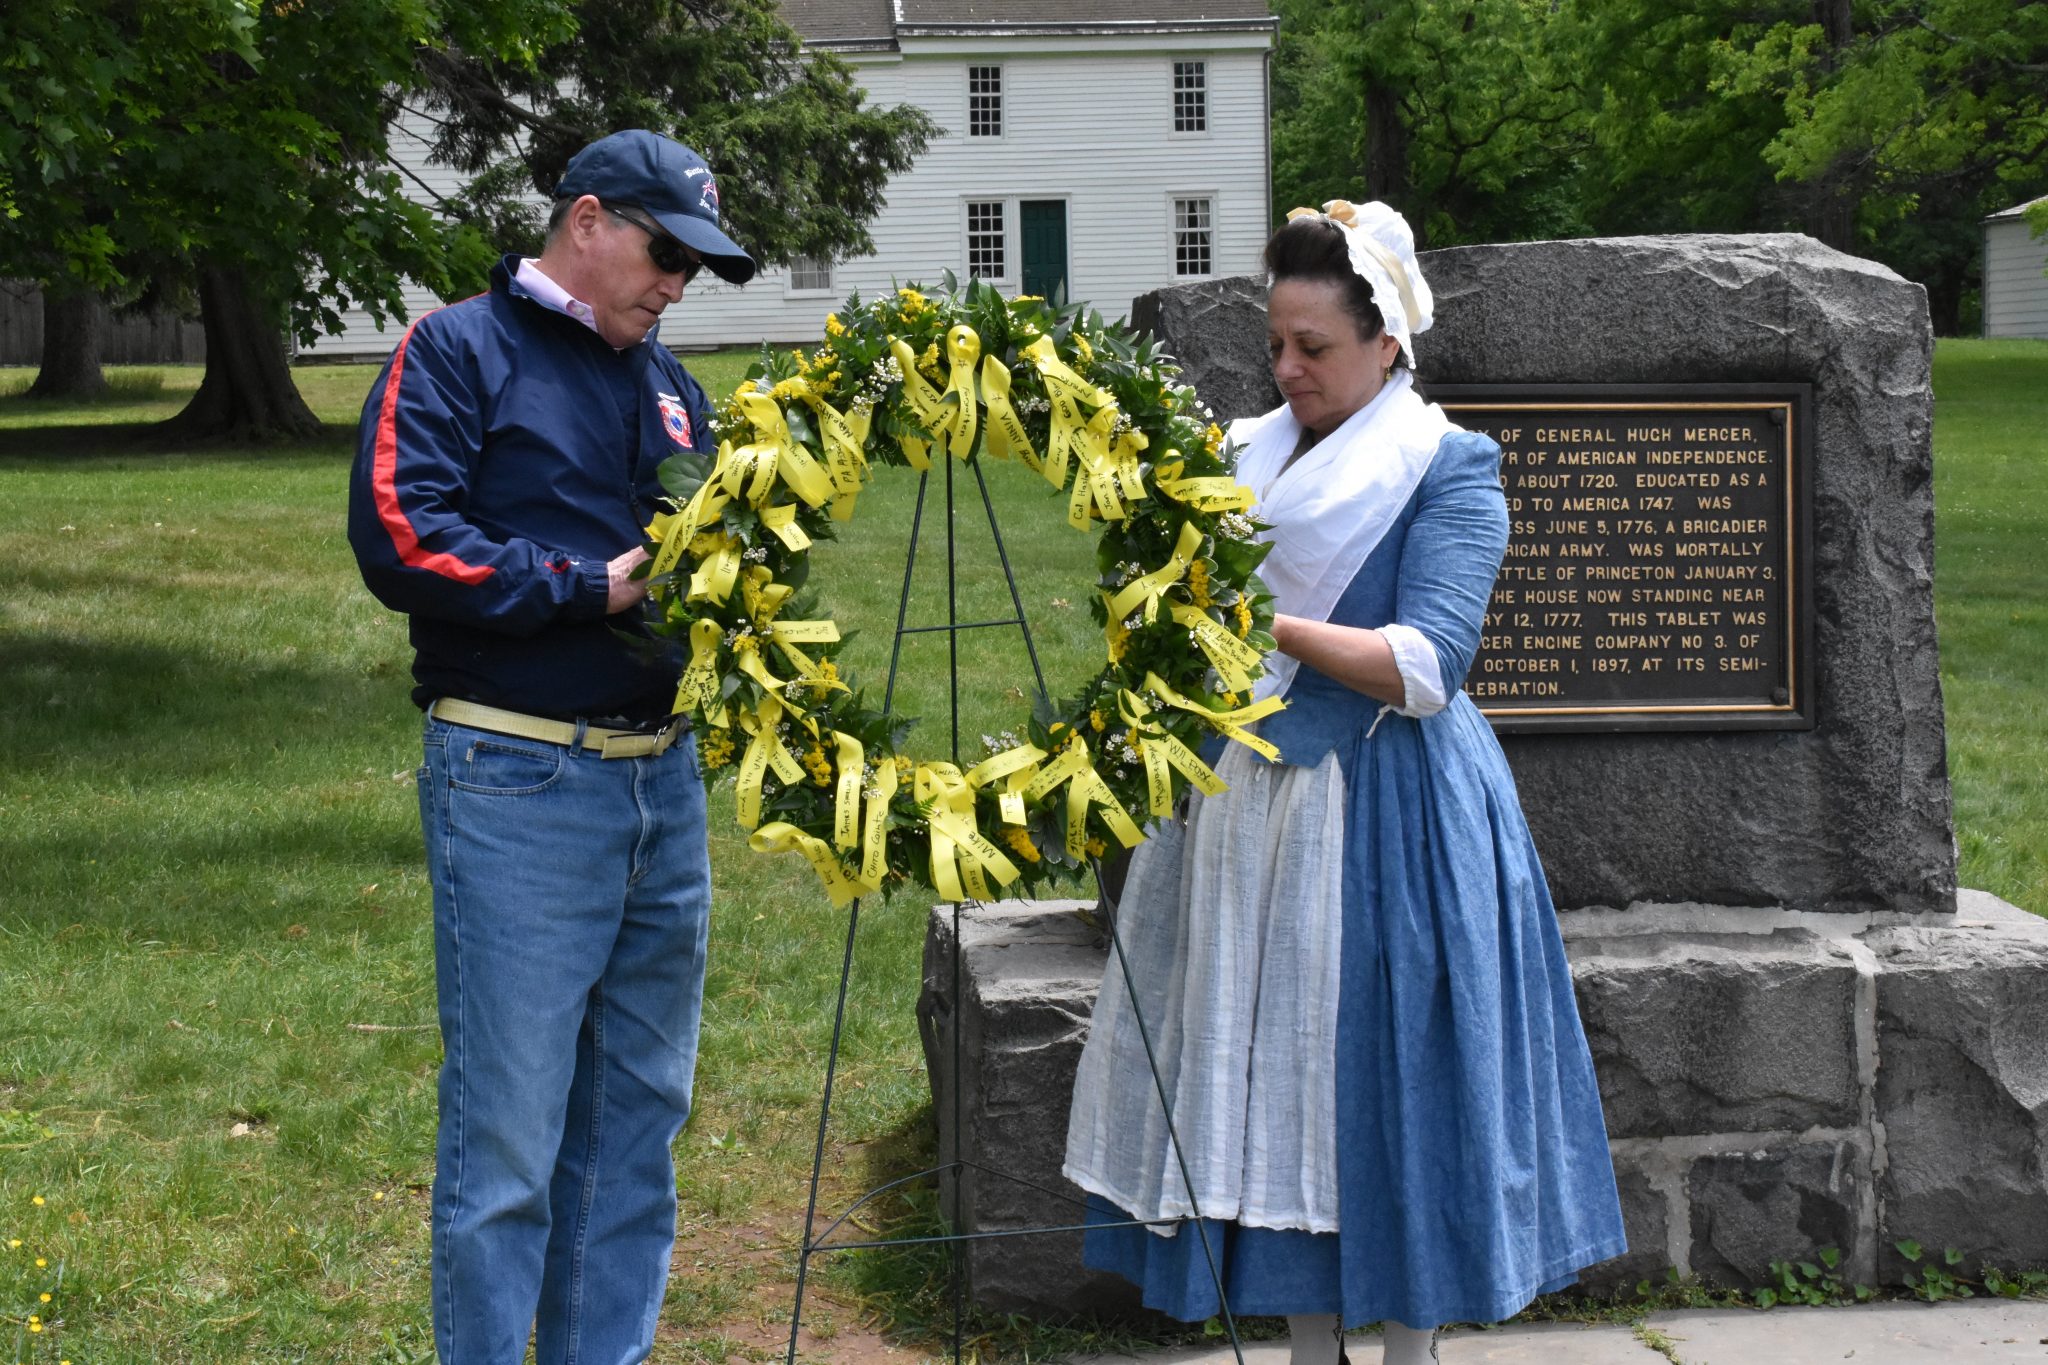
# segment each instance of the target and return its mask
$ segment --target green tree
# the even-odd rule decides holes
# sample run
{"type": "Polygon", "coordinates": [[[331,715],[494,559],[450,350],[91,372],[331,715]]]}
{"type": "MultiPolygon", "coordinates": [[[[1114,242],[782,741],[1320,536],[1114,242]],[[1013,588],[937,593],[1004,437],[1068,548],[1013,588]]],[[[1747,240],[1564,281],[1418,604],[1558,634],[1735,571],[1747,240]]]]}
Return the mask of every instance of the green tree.
{"type": "Polygon", "coordinates": [[[194,399],[169,425],[172,436],[265,438],[311,434],[319,425],[290,380],[286,330],[308,339],[353,301],[380,315],[397,307],[400,275],[439,281],[457,234],[404,196],[384,154],[393,92],[412,79],[421,49],[449,42],[516,55],[529,35],[567,32],[566,10],[557,0],[494,0],[436,5],[380,0],[92,0],[72,6],[10,6],[0,45],[0,66],[42,74],[12,90],[38,105],[38,121],[28,134],[0,144],[10,222],[4,252],[10,260],[41,255],[41,280],[197,295],[206,334],[207,368],[194,399]]]}
{"type": "Polygon", "coordinates": [[[1981,217],[2048,190],[2048,4],[1990,0],[1882,0],[1857,6],[1851,31],[1838,43],[1809,25],[1781,25],[1751,52],[1728,54],[1730,87],[1761,90],[1782,101],[1783,124],[1762,153],[1781,181],[1816,188],[1818,195],[1848,204],[1848,249],[1874,256],[1927,286],[1938,330],[1954,331],[1961,299],[1977,270],[1981,217]]]}
{"type": "Polygon", "coordinates": [[[873,251],[868,224],[883,205],[887,180],[910,166],[937,128],[915,107],[881,108],[867,104],[848,67],[830,54],[803,50],[772,0],[583,0],[574,36],[537,52],[530,66],[450,47],[425,55],[419,101],[434,119],[433,157],[475,177],[455,211],[484,226],[497,242],[526,245],[539,240],[539,217],[530,196],[550,197],[568,158],[585,143],[608,132],[637,126],[669,134],[700,151],[718,174],[723,212],[736,239],[765,264],[785,264],[798,256],[841,258],[873,251]]]}
{"type": "Polygon", "coordinates": [[[1842,250],[1878,259],[1928,287],[1937,330],[1952,331],[1978,266],[1979,219],[2048,187],[2048,5],[2029,0],[1698,0],[1679,8],[1653,0],[1569,0],[1561,37],[1599,77],[1587,90],[1596,145],[1584,191],[1587,217],[1601,230],[1802,230],[1842,250]]]}
{"type": "MultiPolygon", "coordinates": [[[[108,14],[81,6],[16,6],[0,11],[0,274],[31,279],[43,285],[44,349],[42,366],[29,392],[36,396],[90,397],[106,388],[99,362],[98,336],[104,312],[102,294],[126,283],[114,260],[117,249],[106,198],[78,192],[82,168],[104,165],[111,153],[120,92],[135,81],[136,50],[120,41],[108,14]]],[[[207,31],[209,45],[235,43],[235,7],[203,2],[191,8],[183,32],[207,31]]]]}
{"type": "Polygon", "coordinates": [[[174,437],[264,439],[312,434],[319,426],[291,380],[285,339],[339,330],[339,309],[360,305],[377,318],[403,314],[400,281],[411,277],[445,297],[474,287],[498,247],[518,245],[520,214],[509,206],[513,169],[497,151],[518,136],[532,165],[556,171],[580,142],[616,126],[676,126],[669,104],[685,87],[700,106],[688,132],[725,176],[740,238],[770,259],[861,250],[885,180],[923,146],[923,115],[868,111],[840,63],[805,60],[768,0],[720,0],[684,5],[585,0],[87,0],[79,5],[7,5],[0,40],[8,109],[32,108],[35,119],[0,131],[0,260],[37,278],[195,295],[206,330],[207,365],[198,393],[168,427],[174,437]],[[406,99],[443,98],[466,134],[445,149],[485,170],[474,196],[445,215],[414,201],[389,157],[389,127],[406,99]],[[506,114],[527,104],[552,111],[538,122],[506,114]]]}
{"type": "Polygon", "coordinates": [[[1565,235],[1584,230],[1571,189],[1586,136],[1574,69],[1560,60],[1552,32],[1559,22],[1551,0],[1339,0],[1278,0],[1282,26],[1275,63],[1274,102],[1275,211],[1336,197],[1385,199],[1404,211],[1424,245],[1565,235]]]}

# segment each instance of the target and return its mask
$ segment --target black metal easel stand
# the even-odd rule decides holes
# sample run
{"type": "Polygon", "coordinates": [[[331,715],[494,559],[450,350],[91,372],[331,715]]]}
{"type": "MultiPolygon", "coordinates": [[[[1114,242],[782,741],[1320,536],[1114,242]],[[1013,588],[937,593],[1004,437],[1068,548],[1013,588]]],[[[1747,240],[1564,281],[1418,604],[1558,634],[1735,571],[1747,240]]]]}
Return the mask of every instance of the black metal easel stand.
{"type": "MultiPolygon", "coordinates": [[[[938,1166],[892,1180],[861,1195],[820,1231],[817,1227],[819,1191],[861,907],[858,898],[849,907],[843,960],[823,1087],[791,1320],[787,1365],[795,1365],[811,1257],[825,1253],[938,1244],[949,1246],[953,1311],[952,1360],[959,1365],[964,1341],[967,1242],[994,1238],[1080,1231],[1088,1227],[1164,1226],[1190,1223],[1200,1238],[1217,1294],[1221,1318],[1238,1365],[1243,1365],[1242,1347],[1222,1282],[1220,1262],[1207,1225],[1199,1218],[1088,1224],[1080,1215],[1083,1203],[1062,1191],[961,1157],[960,977],[961,963],[960,904],[954,902],[951,967],[955,1007],[951,1024],[953,1153],[938,1166]],[[1076,1206],[1076,1221],[1061,1224],[907,1237],[832,1241],[839,1229],[870,1200],[912,1182],[951,1174],[955,1181],[955,1211],[962,1205],[961,1183],[969,1171],[1013,1182],[1076,1206]]],[[[972,471],[1013,607],[1012,617],[970,622],[959,621],[954,461],[936,444],[933,457],[945,466],[947,619],[944,625],[909,626],[906,618],[931,472],[921,473],[909,542],[883,710],[893,701],[904,638],[917,633],[946,632],[949,647],[951,756],[960,763],[958,637],[963,631],[1014,626],[1022,633],[1040,699],[1050,698],[977,451],[963,465],[972,471]]],[[[1112,948],[1125,983],[1166,1122],[1168,1140],[1192,1204],[1193,1188],[1152,1044],[1151,1031],[1137,1005],[1131,970],[1116,923],[1115,900],[1103,885],[1100,863],[1090,863],[1111,913],[1106,917],[1112,948]]]]}

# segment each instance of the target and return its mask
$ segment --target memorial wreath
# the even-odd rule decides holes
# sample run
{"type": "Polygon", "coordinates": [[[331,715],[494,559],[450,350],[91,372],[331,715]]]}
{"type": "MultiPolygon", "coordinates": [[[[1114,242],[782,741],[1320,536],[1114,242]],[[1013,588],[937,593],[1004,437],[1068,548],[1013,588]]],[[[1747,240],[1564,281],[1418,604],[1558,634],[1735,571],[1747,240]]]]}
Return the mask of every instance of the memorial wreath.
{"type": "Polygon", "coordinates": [[[738,818],[756,852],[797,851],[811,863],[834,905],[914,880],[951,899],[1027,893],[1116,844],[1136,846],[1146,819],[1168,814],[1188,784],[1213,795],[1225,786],[1196,750],[1213,733],[1277,758],[1271,746],[1244,728],[1283,704],[1250,697],[1270,647],[1271,599],[1254,575],[1265,550],[1222,434],[1155,345],[1083,308],[1003,295],[977,280],[958,292],[950,279],[941,297],[906,288],[864,303],[856,295],[826,322],[824,343],[812,353],[768,352],[716,414],[717,455],[678,454],[660,472],[674,504],[647,528],[658,633],[678,643],[686,657],[675,710],[696,717],[705,780],[734,777],[738,818]],[[842,633],[804,591],[812,545],[849,517],[875,463],[929,470],[933,460],[973,458],[979,452],[1022,463],[1066,494],[1066,521],[1098,539],[1094,616],[1104,629],[1106,663],[1071,702],[1037,711],[967,767],[904,752],[910,722],[872,706],[835,661],[842,633]]]}

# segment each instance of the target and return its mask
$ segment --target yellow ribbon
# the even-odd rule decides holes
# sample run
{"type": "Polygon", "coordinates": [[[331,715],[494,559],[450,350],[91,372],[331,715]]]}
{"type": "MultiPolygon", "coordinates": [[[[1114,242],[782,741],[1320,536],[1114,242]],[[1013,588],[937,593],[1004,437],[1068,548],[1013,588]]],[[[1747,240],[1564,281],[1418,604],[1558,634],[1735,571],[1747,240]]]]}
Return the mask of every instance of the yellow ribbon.
{"type": "Polygon", "coordinates": [[[1173,499],[1205,512],[1240,511],[1249,509],[1255,502],[1255,492],[1230,476],[1181,477],[1185,462],[1177,458],[1179,452],[1170,450],[1154,469],[1154,481],[1158,489],[1173,499]]]}
{"type": "MultiPolygon", "coordinates": [[[[718,467],[714,466],[713,474],[697,490],[679,512],[659,514],[645,529],[648,539],[658,542],[659,547],[649,571],[649,578],[656,578],[671,572],[679,562],[700,528],[717,520],[730,498],[718,483],[718,467]]],[[[720,463],[728,458],[731,448],[728,442],[720,447],[720,463]]]]}
{"type": "Polygon", "coordinates": [[[761,637],[754,635],[742,635],[733,643],[733,653],[735,664],[739,671],[755,681],[768,694],[779,693],[786,685],[785,680],[777,678],[770,672],[760,655],[761,637]]]}
{"type": "Polygon", "coordinates": [[[865,471],[864,432],[857,433],[852,423],[805,380],[798,378],[787,381],[790,392],[807,406],[818,419],[821,441],[827,453],[831,480],[836,491],[842,494],[858,491],[865,471]]]}
{"type": "Polygon", "coordinates": [[[860,895],[863,888],[847,876],[838,856],[830,846],[823,841],[786,822],[776,821],[761,826],[749,836],[749,848],[758,853],[795,851],[805,857],[820,880],[834,908],[842,908],[860,895]]]}
{"type": "Polygon", "coordinates": [[[1169,815],[1174,805],[1170,769],[1179,769],[1203,794],[1213,796],[1227,790],[1227,784],[1190,749],[1156,720],[1147,704],[1133,692],[1126,689],[1119,692],[1118,705],[1120,716],[1130,728],[1146,766],[1149,810],[1155,818],[1169,815]]]}
{"type": "MultiPolygon", "coordinates": [[[[762,395],[742,396],[742,405],[758,400],[766,404],[762,420],[772,419],[772,427],[765,440],[758,440],[736,447],[723,442],[713,476],[728,498],[738,498],[751,506],[764,505],[771,489],[779,458],[779,447],[775,438],[775,429],[779,429],[783,443],[788,443],[790,438],[780,411],[771,400],[762,395]]],[[[750,421],[756,420],[750,410],[750,421]]]]}
{"type": "MultiPolygon", "coordinates": [[[[933,438],[941,436],[944,430],[941,394],[918,372],[916,356],[906,341],[893,337],[888,345],[903,375],[903,395],[909,404],[916,422],[933,438]]],[[[902,438],[901,443],[913,467],[922,471],[930,467],[925,454],[928,442],[914,438],[902,438]]]]}
{"type": "Polygon", "coordinates": [[[1040,768],[1024,791],[1027,798],[1035,802],[1065,784],[1069,787],[1066,812],[1065,846],[1070,856],[1078,860],[1086,856],[1086,820],[1090,807],[1101,807],[1105,823],[1125,847],[1134,847],[1144,837],[1095,769],[1085,741],[1076,734],[1051,762],[1040,768]]]}
{"type": "Polygon", "coordinates": [[[892,757],[878,762],[874,784],[867,795],[862,837],[862,862],[859,881],[869,889],[879,890],[887,874],[886,855],[886,817],[897,786],[897,760],[892,757]]]}
{"type": "Polygon", "coordinates": [[[991,899],[983,873],[1006,887],[1020,875],[1014,864],[978,830],[974,812],[975,793],[952,763],[919,764],[914,777],[914,793],[921,807],[926,807],[931,851],[930,865],[934,884],[944,898],[959,899],[964,893],[978,900],[991,899]]]}
{"type": "MultiPolygon", "coordinates": [[[[746,455],[752,477],[745,499],[756,508],[766,505],[773,474],[779,473],[784,483],[803,501],[813,507],[822,507],[833,494],[833,481],[804,448],[794,441],[780,407],[772,395],[756,390],[739,396],[740,407],[755,431],[757,441],[733,454],[736,462],[746,455]]],[[[730,484],[726,485],[737,494],[737,488],[730,484]]]]}
{"type": "Polygon", "coordinates": [[[1091,763],[1071,780],[1068,790],[1065,838],[1066,848],[1070,856],[1078,860],[1086,857],[1086,821],[1091,808],[1100,810],[1103,820],[1125,848],[1135,847],[1145,837],[1091,763]]]}
{"type": "Polygon", "coordinates": [[[762,524],[782,542],[792,553],[802,553],[813,544],[796,520],[798,508],[796,504],[784,504],[760,509],[759,516],[762,524]]]}
{"type": "Polygon", "coordinates": [[[788,785],[803,781],[806,774],[800,763],[787,749],[776,732],[776,725],[784,712],[780,704],[772,695],[763,698],[755,712],[740,712],[740,727],[751,737],[737,774],[737,818],[742,828],[754,830],[761,822],[762,784],[770,768],[788,785]]]}
{"type": "Polygon", "coordinates": [[[707,599],[721,604],[727,601],[739,577],[742,564],[743,546],[737,537],[722,531],[713,533],[716,548],[702,558],[692,574],[685,601],[707,599]]]}
{"type": "Polygon", "coordinates": [[[1034,473],[1042,470],[1041,462],[1012,401],[1013,378],[1008,369],[994,354],[983,357],[980,378],[982,400],[987,410],[988,422],[985,444],[990,455],[999,459],[1017,458],[1034,473]]]}
{"type": "Polygon", "coordinates": [[[792,682],[801,682],[804,686],[850,691],[845,682],[823,676],[821,667],[797,646],[801,643],[834,643],[840,638],[836,622],[829,620],[776,622],[768,627],[769,638],[788,659],[800,676],[792,682]]]}
{"type": "Polygon", "coordinates": [[[691,658],[681,677],[672,710],[678,714],[687,714],[698,709],[709,710],[720,700],[720,679],[718,667],[719,645],[723,634],[716,620],[697,618],[690,629],[691,658]]]}
{"type": "Polygon", "coordinates": [[[966,783],[978,790],[1004,778],[1008,780],[998,794],[999,811],[1005,824],[1026,825],[1025,791],[1035,773],[1036,765],[1047,756],[1043,750],[1026,742],[991,757],[969,770],[965,775],[966,783]]]}
{"type": "Polygon", "coordinates": [[[1270,761],[1279,761],[1279,750],[1269,742],[1241,727],[1284,709],[1286,703],[1278,697],[1270,697],[1230,711],[1216,711],[1177,693],[1154,673],[1148,672],[1145,679],[1145,688],[1168,704],[1197,716],[1218,732],[1249,747],[1270,761]]]}
{"type": "MultiPolygon", "coordinates": [[[[1095,506],[1106,520],[1122,520],[1128,515],[1121,503],[1110,444],[1109,435],[1120,415],[1113,405],[1100,408],[1076,434],[1075,440],[1081,455],[1081,469],[1076,479],[1077,485],[1085,481],[1095,506]]],[[[1087,530],[1087,502],[1078,498],[1070,500],[1069,519],[1079,529],[1087,530]],[[1075,521],[1074,515],[1078,504],[1082,519],[1075,521]]]]}
{"type": "Polygon", "coordinates": [[[1058,357],[1055,344],[1051,336],[1042,336],[1019,352],[1031,361],[1045,379],[1049,393],[1056,390],[1066,394],[1076,401],[1093,406],[1107,405],[1113,401],[1111,395],[1083,378],[1058,357]]]}
{"type": "Polygon", "coordinates": [[[1127,584],[1109,599],[1109,616],[1116,621],[1123,621],[1142,603],[1146,623],[1156,620],[1158,602],[1167,589],[1182,578],[1198,554],[1203,538],[1200,528],[1191,522],[1184,522],[1168,562],[1162,567],[1127,584]]]}
{"type": "Polygon", "coordinates": [[[854,487],[841,491],[833,503],[831,514],[834,520],[847,521],[851,519],[860,484],[865,480],[869,467],[865,452],[869,431],[871,416],[869,412],[847,413],[844,419],[851,435],[859,472],[854,487]]]}
{"type": "Polygon", "coordinates": [[[1262,667],[1263,657],[1259,650],[1239,638],[1200,608],[1174,602],[1169,606],[1173,619],[1191,631],[1196,643],[1222,678],[1228,690],[1235,692],[1249,691],[1253,684],[1251,674],[1262,667]]]}
{"type": "Polygon", "coordinates": [[[981,354],[980,340],[976,332],[964,323],[950,329],[946,338],[946,351],[950,367],[947,389],[942,399],[945,409],[941,419],[950,434],[949,450],[955,459],[965,460],[972,452],[978,426],[977,403],[974,380],[974,367],[981,354]]]}
{"type": "Polygon", "coordinates": [[[1132,426],[1116,439],[1111,451],[1111,470],[1126,503],[1132,503],[1147,497],[1139,457],[1149,444],[1149,439],[1132,426]]]}
{"type": "Polygon", "coordinates": [[[832,735],[838,772],[835,791],[834,814],[834,844],[841,849],[852,849],[859,845],[864,750],[861,742],[852,736],[834,730],[832,735]]]}
{"type": "Polygon", "coordinates": [[[757,628],[764,627],[778,612],[794,591],[790,586],[774,582],[771,571],[761,564],[745,569],[740,579],[743,603],[750,619],[757,628]]]}
{"type": "MultiPolygon", "coordinates": [[[[1107,406],[1112,402],[1112,396],[1083,379],[1058,357],[1055,345],[1050,336],[1042,336],[1019,352],[1039,371],[1045,383],[1052,414],[1047,454],[1042,471],[1054,487],[1064,487],[1069,459],[1079,433],[1087,424],[1078,405],[1107,406]]],[[[1083,510],[1080,525],[1085,530],[1087,517],[1083,510]]],[[[1073,521],[1074,513],[1070,503],[1069,520],[1073,521]]]]}

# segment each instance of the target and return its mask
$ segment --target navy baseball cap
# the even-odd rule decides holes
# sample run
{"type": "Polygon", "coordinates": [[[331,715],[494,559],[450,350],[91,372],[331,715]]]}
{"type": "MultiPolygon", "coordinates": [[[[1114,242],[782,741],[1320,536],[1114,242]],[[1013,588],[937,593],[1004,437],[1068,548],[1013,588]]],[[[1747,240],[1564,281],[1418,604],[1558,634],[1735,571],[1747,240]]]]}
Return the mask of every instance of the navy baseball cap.
{"type": "Polygon", "coordinates": [[[667,232],[696,251],[714,273],[730,283],[743,284],[755,274],[756,262],[719,227],[719,195],[715,180],[703,157],[676,141],[648,130],[619,131],[589,144],[571,158],[555,190],[558,199],[592,195],[611,204],[637,206],[648,212],[667,232]]]}

